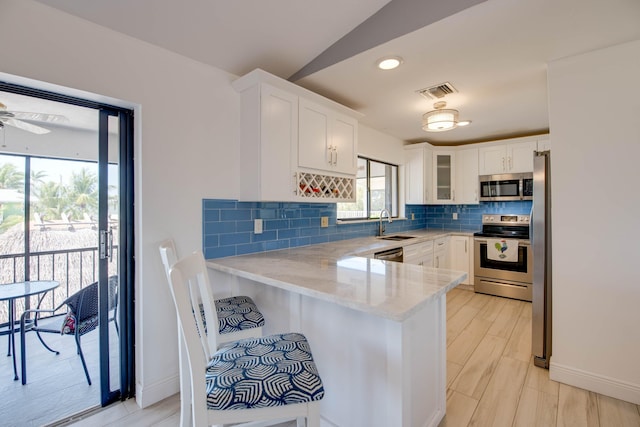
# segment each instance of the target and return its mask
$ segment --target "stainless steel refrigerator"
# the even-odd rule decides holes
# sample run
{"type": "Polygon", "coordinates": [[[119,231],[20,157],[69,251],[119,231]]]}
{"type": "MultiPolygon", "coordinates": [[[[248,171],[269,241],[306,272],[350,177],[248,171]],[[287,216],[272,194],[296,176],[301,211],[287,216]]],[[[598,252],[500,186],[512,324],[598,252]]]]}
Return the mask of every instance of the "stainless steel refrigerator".
{"type": "Polygon", "coordinates": [[[531,244],[533,248],[533,265],[532,318],[532,351],[534,358],[534,365],[548,369],[552,347],[551,333],[552,317],[552,285],[551,228],[550,165],[550,151],[534,152],[533,201],[531,223],[532,230],[531,235],[531,244]]]}

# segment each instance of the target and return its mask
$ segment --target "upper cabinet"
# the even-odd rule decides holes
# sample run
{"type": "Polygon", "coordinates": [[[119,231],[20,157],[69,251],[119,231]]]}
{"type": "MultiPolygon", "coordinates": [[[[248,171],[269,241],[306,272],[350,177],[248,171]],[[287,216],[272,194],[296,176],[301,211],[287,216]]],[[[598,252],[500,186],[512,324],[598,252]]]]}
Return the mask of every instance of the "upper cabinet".
{"type": "Polygon", "coordinates": [[[405,204],[478,204],[478,148],[471,148],[448,150],[442,150],[426,143],[405,146],[405,204]]]}
{"type": "Polygon", "coordinates": [[[350,202],[355,201],[355,178],[357,163],[357,137],[359,113],[305,89],[258,69],[234,81],[232,85],[241,95],[241,148],[240,153],[243,165],[240,175],[240,199],[254,201],[289,201],[350,202]]]}
{"type": "Polygon", "coordinates": [[[432,202],[432,167],[433,151],[430,145],[422,143],[423,144],[417,144],[405,146],[405,204],[428,204],[432,202]]]}
{"type": "Polygon", "coordinates": [[[551,142],[550,140],[547,136],[546,138],[542,138],[537,141],[537,150],[540,151],[547,151],[551,150],[551,142]]]}
{"type": "Polygon", "coordinates": [[[455,186],[455,193],[453,202],[456,204],[479,204],[479,179],[478,156],[479,152],[478,148],[463,148],[456,151],[455,186]]]}
{"type": "Polygon", "coordinates": [[[479,174],[484,175],[514,173],[533,172],[533,153],[537,147],[537,141],[531,140],[492,145],[479,148],[479,174]]]}
{"type": "Polygon", "coordinates": [[[300,97],[299,104],[298,166],[330,172],[335,172],[355,175],[357,166],[357,138],[358,122],[353,118],[314,102],[300,97]]]}
{"type": "Polygon", "coordinates": [[[455,198],[455,152],[451,151],[434,151],[433,158],[433,171],[434,193],[434,203],[441,204],[452,203],[455,198]]]}

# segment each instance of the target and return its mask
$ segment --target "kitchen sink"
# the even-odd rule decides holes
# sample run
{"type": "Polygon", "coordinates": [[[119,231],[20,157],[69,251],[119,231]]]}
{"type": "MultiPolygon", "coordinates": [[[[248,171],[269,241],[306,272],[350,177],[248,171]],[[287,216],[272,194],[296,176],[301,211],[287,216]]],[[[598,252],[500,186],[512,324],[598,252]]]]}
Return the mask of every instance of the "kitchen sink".
{"type": "Polygon", "coordinates": [[[378,236],[378,238],[383,240],[400,241],[411,239],[415,238],[415,236],[397,235],[391,235],[389,236],[378,236]]]}

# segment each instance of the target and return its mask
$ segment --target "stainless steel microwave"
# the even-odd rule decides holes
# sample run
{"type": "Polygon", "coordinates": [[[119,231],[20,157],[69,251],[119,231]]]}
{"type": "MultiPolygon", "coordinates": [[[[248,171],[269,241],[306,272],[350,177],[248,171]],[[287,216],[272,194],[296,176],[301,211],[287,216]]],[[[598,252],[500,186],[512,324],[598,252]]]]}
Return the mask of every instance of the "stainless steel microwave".
{"type": "Polygon", "coordinates": [[[480,183],[480,201],[504,201],[533,200],[533,173],[517,173],[515,174],[483,175],[479,177],[480,183]]]}

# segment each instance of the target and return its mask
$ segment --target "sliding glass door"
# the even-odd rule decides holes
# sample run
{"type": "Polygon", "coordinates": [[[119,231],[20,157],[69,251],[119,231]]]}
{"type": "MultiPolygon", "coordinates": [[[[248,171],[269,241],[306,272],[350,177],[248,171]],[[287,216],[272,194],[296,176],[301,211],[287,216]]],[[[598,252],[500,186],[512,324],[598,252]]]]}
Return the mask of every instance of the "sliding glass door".
{"type": "MultiPolygon", "coordinates": [[[[89,389],[81,368],[72,374],[73,379],[87,400],[85,408],[133,396],[135,383],[133,360],[133,216],[132,111],[85,100],[8,84],[0,82],[0,102],[14,115],[27,125],[8,120],[0,125],[0,170],[21,173],[23,186],[13,181],[16,194],[23,195],[23,201],[1,206],[0,214],[6,214],[0,223],[0,244],[10,236],[22,235],[22,250],[12,250],[1,254],[3,264],[11,264],[13,258],[15,280],[57,280],[61,285],[41,301],[27,298],[18,304],[18,310],[25,310],[41,303],[41,308],[55,308],[69,296],[93,283],[98,282],[98,325],[95,331],[82,337],[81,341],[92,383],[89,389]],[[36,112],[30,116],[21,116],[23,111],[36,112]],[[46,130],[36,134],[31,126],[46,130]]],[[[38,363],[56,366],[57,360],[33,351],[28,361],[30,372],[26,387],[51,386],[51,378],[38,375],[38,363]]],[[[81,366],[72,354],[69,361],[61,362],[81,366]]],[[[67,339],[66,345],[73,344],[73,339],[67,339]]]]}

